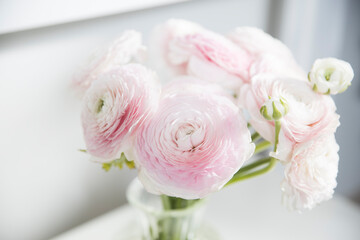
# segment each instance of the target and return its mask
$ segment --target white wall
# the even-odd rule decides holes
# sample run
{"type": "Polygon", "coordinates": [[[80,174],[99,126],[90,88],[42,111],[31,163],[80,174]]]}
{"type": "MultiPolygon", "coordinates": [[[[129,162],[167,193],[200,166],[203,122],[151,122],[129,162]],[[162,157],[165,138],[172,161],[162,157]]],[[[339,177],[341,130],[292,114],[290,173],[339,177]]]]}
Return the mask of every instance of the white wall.
{"type": "Polygon", "coordinates": [[[43,27],[56,25],[71,22],[99,17],[108,16],[115,14],[144,9],[151,7],[164,5],[172,3],[185,1],[187,0],[133,0],[129,1],[107,0],[50,0],[52,1],[44,0],[2,0],[0,3],[0,34],[9,33],[43,27]]]}
{"type": "Polygon", "coordinates": [[[76,150],[84,147],[79,119],[80,103],[69,87],[71,76],[76,68],[86,59],[93,49],[110,41],[125,29],[132,28],[143,31],[146,37],[153,25],[172,17],[179,17],[196,21],[215,31],[225,32],[238,25],[249,25],[265,28],[267,24],[268,1],[264,0],[196,1],[148,10],[107,17],[4,35],[0,35],[0,107],[1,111],[0,128],[0,239],[12,240],[46,239],[93,217],[125,203],[124,193],[126,186],[135,173],[128,170],[105,173],[99,165],[88,162],[86,155],[76,150]]]}

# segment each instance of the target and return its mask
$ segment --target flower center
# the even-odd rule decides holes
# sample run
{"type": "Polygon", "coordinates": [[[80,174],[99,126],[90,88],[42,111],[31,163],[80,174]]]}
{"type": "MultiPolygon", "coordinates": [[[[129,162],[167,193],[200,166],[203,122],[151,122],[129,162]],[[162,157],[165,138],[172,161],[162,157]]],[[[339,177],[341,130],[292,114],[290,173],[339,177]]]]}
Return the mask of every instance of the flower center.
{"type": "Polygon", "coordinates": [[[104,105],[104,100],[100,98],[97,103],[96,112],[96,113],[100,113],[104,105]]]}
{"type": "Polygon", "coordinates": [[[325,70],[324,76],[327,82],[328,81],[329,81],[331,76],[334,71],[334,69],[333,68],[329,68],[325,70]]]}
{"type": "Polygon", "coordinates": [[[175,136],[175,141],[179,150],[184,151],[194,151],[203,141],[204,135],[202,129],[195,125],[188,123],[185,124],[180,126],[177,130],[175,136]]]}

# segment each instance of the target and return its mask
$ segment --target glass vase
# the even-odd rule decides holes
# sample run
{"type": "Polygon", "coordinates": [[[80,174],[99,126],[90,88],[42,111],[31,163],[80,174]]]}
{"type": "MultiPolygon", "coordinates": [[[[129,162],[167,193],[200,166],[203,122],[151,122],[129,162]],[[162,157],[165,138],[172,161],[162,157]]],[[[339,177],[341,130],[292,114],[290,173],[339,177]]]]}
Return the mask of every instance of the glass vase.
{"type": "Polygon", "coordinates": [[[127,192],[127,198],[129,202],[137,211],[141,226],[141,240],[217,240],[219,239],[215,231],[213,229],[203,223],[203,217],[206,205],[206,200],[203,199],[192,202],[185,207],[177,209],[164,210],[163,200],[161,196],[151,194],[147,192],[139,181],[135,178],[129,186],[127,192]]]}

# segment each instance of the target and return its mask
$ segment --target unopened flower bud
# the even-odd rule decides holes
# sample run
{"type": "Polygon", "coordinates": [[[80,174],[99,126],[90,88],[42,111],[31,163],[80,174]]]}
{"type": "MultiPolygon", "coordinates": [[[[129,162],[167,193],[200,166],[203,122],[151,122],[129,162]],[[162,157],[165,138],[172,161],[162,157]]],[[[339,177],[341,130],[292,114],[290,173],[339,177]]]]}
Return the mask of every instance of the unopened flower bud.
{"type": "Polygon", "coordinates": [[[324,94],[335,94],[340,93],[346,90],[351,84],[354,74],[352,67],[349,63],[335,58],[324,58],[322,59],[317,59],[314,63],[311,70],[308,75],[308,78],[312,86],[314,91],[324,94]]]}
{"type": "Polygon", "coordinates": [[[263,106],[261,107],[260,112],[264,117],[265,119],[270,120],[278,120],[287,114],[288,110],[288,105],[285,99],[281,98],[270,98],[269,100],[265,102],[263,106]]]}

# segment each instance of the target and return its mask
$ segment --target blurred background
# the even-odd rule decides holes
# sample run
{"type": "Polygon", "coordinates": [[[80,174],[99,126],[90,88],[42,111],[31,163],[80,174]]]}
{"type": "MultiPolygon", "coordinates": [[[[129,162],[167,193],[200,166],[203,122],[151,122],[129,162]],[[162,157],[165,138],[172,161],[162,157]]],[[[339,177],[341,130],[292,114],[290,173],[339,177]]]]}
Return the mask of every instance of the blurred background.
{"type": "Polygon", "coordinates": [[[93,50],[110,42],[126,29],[135,29],[142,32],[146,41],[153,26],[170,18],[183,18],[197,22],[214,31],[225,33],[238,26],[256,26],[279,38],[288,45],[303,68],[309,70],[315,58],[332,56],[351,62],[355,72],[353,83],[346,93],[335,97],[341,122],[336,135],[340,148],[340,164],[336,194],[345,196],[355,202],[360,203],[360,129],[359,125],[360,113],[360,26],[360,1],[354,0],[191,0],[131,0],[127,1],[103,0],[0,0],[0,166],[0,239],[47,239],[126,203],[125,192],[126,186],[136,174],[129,170],[104,172],[99,165],[89,162],[87,155],[76,150],[84,147],[80,123],[80,102],[70,87],[71,78],[75,70],[84,63],[93,50]]]}

